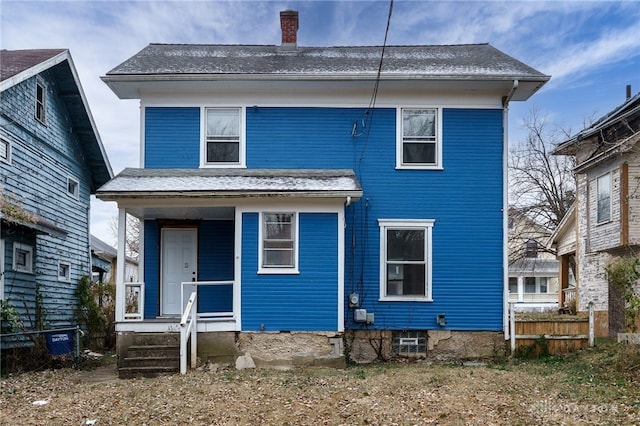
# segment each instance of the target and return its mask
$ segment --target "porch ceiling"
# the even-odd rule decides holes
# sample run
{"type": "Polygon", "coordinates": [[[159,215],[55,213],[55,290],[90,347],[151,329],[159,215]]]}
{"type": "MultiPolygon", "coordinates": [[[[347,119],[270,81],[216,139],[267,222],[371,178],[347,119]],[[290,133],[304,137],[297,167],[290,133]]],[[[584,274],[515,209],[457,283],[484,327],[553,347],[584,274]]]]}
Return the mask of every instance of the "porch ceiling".
{"type": "Polygon", "coordinates": [[[199,220],[203,219],[218,220],[233,220],[235,212],[234,207],[214,207],[210,206],[200,207],[170,206],[164,207],[150,206],[127,207],[127,212],[141,219],[162,219],[199,220]]]}

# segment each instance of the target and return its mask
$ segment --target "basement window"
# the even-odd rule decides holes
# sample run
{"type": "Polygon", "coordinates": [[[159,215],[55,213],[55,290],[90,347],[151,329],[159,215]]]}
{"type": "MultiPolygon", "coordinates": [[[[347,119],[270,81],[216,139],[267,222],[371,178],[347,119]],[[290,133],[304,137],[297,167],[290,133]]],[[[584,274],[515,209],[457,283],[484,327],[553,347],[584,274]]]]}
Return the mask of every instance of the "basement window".
{"type": "Polygon", "coordinates": [[[392,352],[399,355],[415,357],[418,356],[426,356],[426,344],[427,340],[425,331],[401,331],[392,333],[392,352]]]}

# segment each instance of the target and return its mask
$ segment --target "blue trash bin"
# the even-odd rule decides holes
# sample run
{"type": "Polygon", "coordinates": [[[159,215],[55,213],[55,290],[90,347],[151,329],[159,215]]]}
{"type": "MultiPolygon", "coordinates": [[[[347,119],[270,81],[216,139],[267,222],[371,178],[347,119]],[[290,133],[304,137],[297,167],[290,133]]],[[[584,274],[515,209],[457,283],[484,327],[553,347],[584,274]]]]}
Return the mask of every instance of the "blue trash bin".
{"type": "Polygon", "coordinates": [[[73,331],[66,331],[64,332],[49,332],[45,333],[48,350],[50,355],[61,355],[65,354],[72,353],[74,348],[73,341],[73,331]]]}

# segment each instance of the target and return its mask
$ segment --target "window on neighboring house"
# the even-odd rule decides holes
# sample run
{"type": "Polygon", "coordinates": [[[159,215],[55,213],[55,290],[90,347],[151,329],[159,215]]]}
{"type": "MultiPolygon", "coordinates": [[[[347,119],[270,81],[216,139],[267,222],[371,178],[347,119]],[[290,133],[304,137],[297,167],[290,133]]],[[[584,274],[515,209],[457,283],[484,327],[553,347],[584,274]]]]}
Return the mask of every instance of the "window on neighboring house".
{"type": "Polygon", "coordinates": [[[518,278],[516,277],[509,277],[509,283],[508,281],[509,287],[509,292],[513,294],[517,294],[518,292],[518,278]]]}
{"type": "Polygon", "coordinates": [[[2,137],[0,137],[0,161],[7,162],[5,163],[10,163],[11,161],[11,146],[10,141],[2,137]]]}
{"type": "Polygon", "coordinates": [[[536,293],[536,278],[534,277],[525,277],[524,282],[524,292],[527,293],[536,293]]]}
{"type": "Polygon", "coordinates": [[[537,241],[533,240],[528,240],[525,244],[525,257],[530,258],[537,258],[538,254],[538,245],[537,241]]]}
{"type": "Polygon", "coordinates": [[[58,280],[61,281],[70,282],[71,280],[70,271],[71,273],[71,266],[69,262],[61,261],[59,261],[58,266],[58,280]]]}
{"type": "Polygon", "coordinates": [[[67,182],[67,194],[75,199],[79,199],[79,181],[71,177],[68,177],[67,182]]]}
{"type": "Polygon", "coordinates": [[[438,116],[438,110],[435,108],[404,108],[400,110],[401,119],[399,121],[400,134],[398,146],[397,158],[397,168],[406,168],[431,169],[440,167],[441,149],[440,151],[438,116]]]}
{"type": "Polygon", "coordinates": [[[44,124],[45,122],[46,98],[46,87],[44,83],[38,80],[36,83],[36,95],[35,114],[35,118],[39,121],[44,124]]]}
{"type": "Polygon", "coordinates": [[[261,272],[286,273],[297,272],[297,214],[292,212],[263,212],[261,215],[261,272]]]}
{"type": "Polygon", "coordinates": [[[549,293],[549,277],[525,277],[524,283],[525,285],[525,292],[530,294],[535,293],[545,294],[549,293]]]}
{"type": "Polygon", "coordinates": [[[392,351],[397,354],[409,356],[426,355],[427,346],[426,345],[426,332],[416,331],[392,331],[392,351]]]}
{"type": "Polygon", "coordinates": [[[241,118],[242,112],[241,108],[206,108],[205,165],[243,165],[243,151],[241,131],[241,118]]]}
{"type": "Polygon", "coordinates": [[[380,231],[380,300],[431,300],[431,234],[434,220],[418,220],[396,221],[379,219],[380,231]]]}
{"type": "Polygon", "coordinates": [[[597,178],[597,223],[607,222],[611,220],[611,174],[609,173],[597,178]]]}
{"type": "Polygon", "coordinates": [[[20,243],[13,243],[13,269],[20,272],[33,273],[33,248],[28,245],[20,243]]]}

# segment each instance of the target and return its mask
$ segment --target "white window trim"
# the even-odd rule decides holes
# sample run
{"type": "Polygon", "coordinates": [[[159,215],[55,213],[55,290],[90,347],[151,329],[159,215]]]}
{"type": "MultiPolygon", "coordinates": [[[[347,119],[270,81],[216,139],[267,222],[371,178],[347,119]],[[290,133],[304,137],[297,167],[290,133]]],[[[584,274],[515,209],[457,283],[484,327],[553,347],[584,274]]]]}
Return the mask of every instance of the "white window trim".
{"type": "Polygon", "coordinates": [[[68,176],[67,179],[66,192],[68,196],[76,200],[80,200],[80,184],[79,180],[71,176],[68,176]],[[69,184],[70,182],[74,182],[76,186],[76,192],[72,194],[69,190],[69,184]]]}
{"type": "Polygon", "coordinates": [[[58,281],[67,282],[71,282],[71,263],[67,261],[58,261],[58,270],[57,275],[58,281]],[[66,265],[67,267],[67,271],[68,275],[66,276],[61,276],[60,273],[60,269],[61,265],[66,265]]]}
{"type": "Polygon", "coordinates": [[[11,141],[7,138],[3,136],[0,136],[0,143],[5,144],[6,144],[6,149],[7,157],[5,158],[0,158],[0,161],[9,164],[11,164],[12,152],[12,146],[11,141]]]}
{"type": "Polygon", "coordinates": [[[396,169],[405,170],[443,170],[442,157],[443,150],[442,131],[442,108],[438,107],[424,106],[406,106],[402,107],[397,107],[396,112],[396,169]],[[404,109],[408,110],[415,109],[432,109],[436,111],[436,164],[432,165],[426,164],[403,164],[403,118],[402,113],[404,109]]]}
{"type": "Polygon", "coordinates": [[[38,122],[42,124],[46,124],[47,112],[46,114],[47,96],[47,86],[44,81],[37,77],[36,82],[36,86],[34,110],[34,116],[38,122]],[[38,98],[38,87],[42,88],[43,95],[42,102],[42,117],[38,117],[38,107],[39,103],[38,98]]]}
{"type": "Polygon", "coordinates": [[[15,242],[13,244],[13,270],[19,272],[33,274],[33,265],[34,261],[33,256],[33,247],[29,245],[15,242]],[[20,250],[28,252],[27,264],[27,268],[19,268],[16,262],[16,258],[17,258],[16,254],[17,250],[20,250]]]}
{"type": "Polygon", "coordinates": [[[595,183],[596,189],[595,203],[596,217],[596,224],[600,225],[601,224],[610,223],[613,219],[613,176],[611,171],[600,175],[596,177],[595,183]],[[608,175],[609,177],[609,217],[603,220],[599,220],[599,185],[600,179],[608,175]]]}
{"type": "Polygon", "coordinates": [[[201,108],[201,139],[200,162],[200,168],[246,168],[246,107],[229,105],[230,106],[209,106],[201,108]],[[207,110],[212,109],[234,109],[232,108],[238,109],[240,113],[240,127],[239,131],[240,135],[239,148],[239,163],[207,163],[207,139],[206,130],[207,110]]]}
{"type": "Polygon", "coordinates": [[[298,210],[279,210],[268,210],[260,211],[259,213],[258,252],[258,274],[273,275],[292,275],[299,274],[299,217],[300,215],[298,210]],[[263,227],[264,214],[269,214],[274,212],[283,213],[290,213],[294,215],[294,266],[292,267],[263,267],[263,261],[264,240],[263,237],[263,227]]]}
{"type": "Polygon", "coordinates": [[[432,302],[432,263],[433,259],[432,254],[432,231],[435,221],[434,219],[378,219],[378,223],[380,230],[380,246],[379,261],[380,265],[379,276],[379,301],[424,302],[432,302]],[[421,229],[425,231],[425,256],[426,260],[425,271],[426,278],[425,289],[425,296],[386,296],[386,230],[389,228],[414,229],[421,229]]]}

